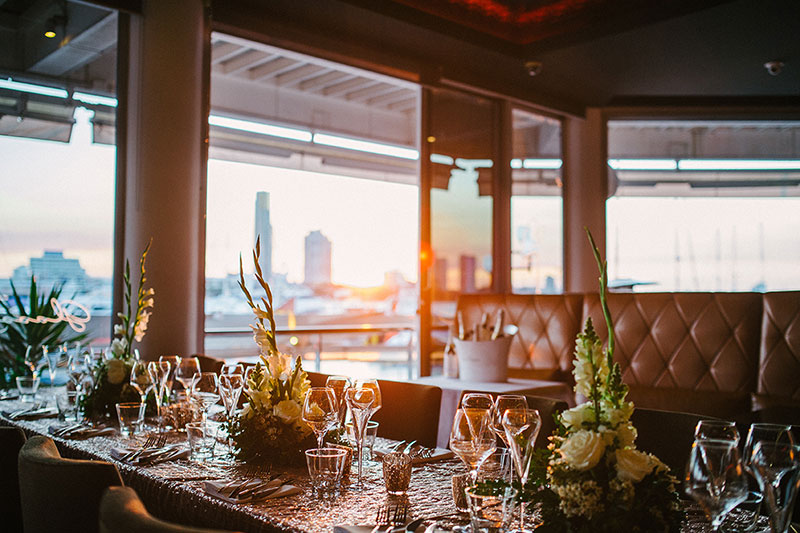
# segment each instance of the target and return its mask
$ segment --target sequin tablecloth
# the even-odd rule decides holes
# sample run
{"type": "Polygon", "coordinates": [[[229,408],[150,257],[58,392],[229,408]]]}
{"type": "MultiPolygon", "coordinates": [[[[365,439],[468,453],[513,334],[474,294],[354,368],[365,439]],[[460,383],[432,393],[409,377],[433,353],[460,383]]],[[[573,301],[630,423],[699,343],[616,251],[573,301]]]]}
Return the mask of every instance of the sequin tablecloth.
{"type": "MultiPolygon", "coordinates": [[[[384,490],[381,466],[376,462],[365,462],[364,472],[365,488],[362,492],[346,489],[334,501],[322,501],[312,496],[306,467],[283,469],[294,479],[292,483],[303,490],[302,494],[253,504],[231,504],[206,495],[202,488],[204,481],[212,479],[225,480],[255,474],[244,465],[218,460],[205,461],[181,460],[147,466],[133,466],[113,460],[110,453],[112,448],[139,444],[145,440],[143,435],[132,440],[116,435],[96,437],[84,440],[68,440],[52,436],[62,455],[70,458],[107,460],[117,466],[126,485],[135,489],[151,513],[163,519],[190,525],[250,532],[273,531],[302,532],[331,532],[335,525],[373,524],[381,506],[398,504],[397,497],[389,497],[384,490]]],[[[451,474],[465,471],[458,461],[452,459],[414,467],[408,496],[409,518],[455,514],[451,492],[451,474]]],[[[30,421],[11,421],[0,414],[0,424],[20,427],[29,435],[38,434],[47,435],[49,426],[60,424],[53,418],[30,421]]],[[[0,411],[12,411],[24,405],[14,401],[0,401],[0,411]]],[[[170,435],[171,443],[186,439],[177,432],[170,435]]],[[[357,466],[353,463],[351,486],[355,484],[357,466]]]]}

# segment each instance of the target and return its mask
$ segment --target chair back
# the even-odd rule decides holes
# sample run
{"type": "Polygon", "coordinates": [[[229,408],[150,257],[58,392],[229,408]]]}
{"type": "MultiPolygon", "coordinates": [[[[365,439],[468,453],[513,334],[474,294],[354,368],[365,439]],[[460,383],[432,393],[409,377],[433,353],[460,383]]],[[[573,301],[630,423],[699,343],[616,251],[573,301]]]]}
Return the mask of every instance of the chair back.
{"type": "Polygon", "coordinates": [[[538,410],[542,420],[542,424],[535,443],[535,448],[543,448],[547,446],[548,442],[548,438],[557,427],[553,416],[569,408],[565,401],[556,399],[530,395],[526,395],[526,397],[529,408],[538,410]]]}
{"type": "Polygon", "coordinates": [[[225,360],[217,358],[203,354],[194,354],[193,356],[198,358],[200,364],[201,372],[213,372],[218,374],[221,370],[225,363],[225,360]]]}
{"type": "Polygon", "coordinates": [[[101,496],[108,486],[123,484],[116,466],[108,462],[67,459],[61,457],[52,439],[38,435],[30,438],[21,448],[18,462],[20,490],[24,528],[26,533],[46,533],[56,530],[64,532],[98,532],[98,513],[101,496]]]}
{"type": "Polygon", "coordinates": [[[636,408],[630,420],[638,432],[636,447],[640,450],[654,454],[671,469],[673,474],[680,479],[685,469],[694,439],[694,431],[698,422],[709,417],[695,414],[648,409],[636,408]]]}
{"type": "Polygon", "coordinates": [[[167,522],[158,519],[149,514],[136,493],[131,487],[113,486],[106,488],[100,503],[99,520],[99,533],[222,533],[217,530],[213,530],[180,525],[167,522]]]}
{"type": "Polygon", "coordinates": [[[379,423],[377,436],[399,440],[416,440],[418,444],[429,447],[436,447],[442,390],[438,387],[407,382],[401,382],[385,380],[379,380],[383,405],[379,411],[373,415],[372,420],[379,423]]]}
{"type": "Polygon", "coordinates": [[[18,458],[19,452],[26,440],[24,432],[16,427],[0,427],[0,492],[3,496],[0,500],[0,516],[3,520],[4,530],[10,533],[21,533],[23,529],[22,514],[20,499],[18,471],[18,458]]]}

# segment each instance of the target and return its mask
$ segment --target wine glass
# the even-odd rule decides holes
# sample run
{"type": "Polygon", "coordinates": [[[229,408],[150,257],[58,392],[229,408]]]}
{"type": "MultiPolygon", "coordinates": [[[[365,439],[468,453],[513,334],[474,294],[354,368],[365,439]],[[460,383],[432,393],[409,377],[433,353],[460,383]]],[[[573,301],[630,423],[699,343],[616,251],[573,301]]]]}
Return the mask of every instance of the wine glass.
{"type": "MultiPolygon", "coordinates": [[[[504,429],[517,473],[522,487],[526,485],[528,478],[534,450],[534,445],[542,424],[541,416],[537,409],[507,409],[502,416],[502,425],[504,429]]],[[[530,531],[525,529],[525,501],[520,501],[520,516],[519,533],[530,531]]]]}
{"type": "Polygon", "coordinates": [[[347,409],[347,403],[345,399],[345,390],[351,386],[349,378],[342,376],[336,376],[332,375],[327,378],[326,382],[326,386],[333,389],[338,408],[337,423],[337,428],[341,429],[343,426],[347,409]]]}
{"type": "Polygon", "coordinates": [[[202,409],[202,419],[203,425],[207,430],[207,424],[208,412],[211,407],[220,400],[219,387],[219,380],[217,374],[213,372],[201,372],[192,385],[192,398],[198,402],[202,409]]]}
{"type": "Polygon", "coordinates": [[[39,348],[29,344],[26,348],[26,352],[24,358],[24,363],[30,370],[32,376],[36,376],[42,368],[45,363],[42,357],[42,354],[39,348]]]}
{"type": "MultiPolygon", "coordinates": [[[[241,394],[244,386],[244,376],[242,364],[236,364],[234,365],[227,365],[222,368],[219,378],[219,391],[229,424],[233,418],[241,394]]],[[[227,440],[228,448],[228,456],[233,456],[230,434],[227,440]]]]}
{"type": "Polygon", "coordinates": [[[160,431],[162,427],[162,422],[161,409],[164,397],[165,383],[170,371],[171,364],[167,361],[150,361],[147,366],[148,375],[153,389],[156,403],[158,427],[160,431]]]}
{"type": "Polygon", "coordinates": [[[132,362],[129,384],[139,393],[141,402],[142,404],[146,403],[146,400],[148,392],[152,388],[147,366],[148,367],[147,363],[137,358],[132,362]]]}
{"type": "Polygon", "coordinates": [[[704,419],[699,421],[696,426],[695,433],[695,440],[728,440],[734,442],[738,445],[740,438],[739,432],[734,422],[729,421],[704,419]]]}
{"type": "Polygon", "coordinates": [[[336,425],[338,417],[338,406],[334,391],[331,387],[312,387],[306,395],[303,406],[302,413],[302,419],[309,425],[316,435],[319,449],[323,448],[323,442],[325,434],[336,425]]]}
{"type": "Polygon", "coordinates": [[[164,387],[165,397],[168,404],[172,395],[172,391],[177,369],[181,361],[181,357],[177,355],[163,355],[159,357],[159,362],[169,362],[170,368],[165,380],[164,387]]]}
{"type": "Polygon", "coordinates": [[[769,517],[770,530],[774,533],[786,533],[790,525],[794,502],[800,483],[800,446],[783,442],[761,441],[756,443],[753,449],[750,466],[758,481],[770,512],[769,517]]]}
{"type": "Polygon", "coordinates": [[[58,365],[63,357],[67,354],[67,348],[66,344],[55,346],[43,346],[42,349],[47,365],[51,390],[55,385],[55,381],[58,365]]]}
{"type": "Polygon", "coordinates": [[[461,400],[461,408],[475,408],[493,410],[495,405],[494,401],[490,394],[473,392],[473,393],[465,393],[461,400]]]}
{"type": "Polygon", "coordinates": [[[479,469],[483,463],[496,449],[496,439],[491,427],[491,415],[489,410],[477,408],[463,408],[456,411],[454,418],[449,441],[451,450],[469,467],[472,485],[476,483],[479,469]]]}
{"type": "Polygon", "coordinates": [[[175,371],[175,377],[183,386],[187,396],[190,396],[191,387],[194,381],[201,371],[199,358],[195,357],[187,357],[185,358],[180,358],[179,362],[175,371]]]}
{"type": "Polygon", "coordinates": [[[380,408],[380,390],[370,386],[361,386],[357,385],[350,388],[345,391],[345,398],[350,411],[354,426],[354,435],[356,440],[358,463],[358,479],[356,489],[361,490],[364,488],[362,480],[363,456],[363,446],[366,426],[370,418],[380,408]]]}
{"type": "Polygon", "coordinates": [[[354,386],[358,388],[368,388],[374,390],[375,396],[372,406],[372,410],[370,413],[370,417],[382,407],[382,396],[379,384],[377,379],[357,379],[354,386]]]}
{"type": "Polygon", "coordinates": [[[509,409],[528,409],[527,399],[522,395],[504,394],[498,396],[495,401],[493,413],[492,426],[493,430],[508,448],[509,446],[502,423],[503,414],[509,409]]]}
{"type": "Polygon", "coordinates": [[[711,522],[712,530],[717,531],[728,513],[747,498],[748,487],[743,467],[740,460],[737,444],[730,440],[708,439],[710,440],[696,440],[693,445],[687,465],[685,480],[685,493],[697,502],[711,522]]]}

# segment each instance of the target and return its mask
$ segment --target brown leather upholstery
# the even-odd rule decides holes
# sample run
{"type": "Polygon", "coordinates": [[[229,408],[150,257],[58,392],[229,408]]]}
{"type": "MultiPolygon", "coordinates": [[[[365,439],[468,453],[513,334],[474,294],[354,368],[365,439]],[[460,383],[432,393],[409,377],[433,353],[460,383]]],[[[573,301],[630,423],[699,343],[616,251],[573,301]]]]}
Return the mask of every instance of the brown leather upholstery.
{"type": "Polygon", "coordinates": [[[382,408],[372,416],[372,420],[379,422],[378,436],[399,440],[416,440],[421,446],[436,447],[442,390],[438,387],[405,382],[379,380],[383,404],[382,408]]]}
{"type": "Polygon", "coordinates": [[[533,379],[570,381],[571,377],[572,359],[576,336],[581,327],[582,305],[583,295],[461,295],[458,301],[458,308],[462,313],[467,329],[472,328],[474,324],[479,322],[483,312],[488,312],[493,319],[498,309],[503,309],[505,314],[505,323],[518,326],[519,330],[512,343],[509,359],[509,367],[525,369],[525,373],[512,373],[514,376],[533,379]]]}
{"type": "Polygon", "coordinates": [[[25,435],[22,430],[16,427],[0,427],[0,496],[0,515],[3,525],[2,529],[10,533],[21,533],[23,529],[22,514],[20,499],[18,468],[18,455],[19,451],[26,441],[25,435]]]}
{"type": "Polygon", "coordinates": [[[89,533],[98,531],[98,515],[100,500],[104,490],[109,486],[123,484],[116,466],[108,462],[65,459],[61,457],[52,439],[38,435],[30,438],[21,448],[18,462],[24,527],[25,533],[48,533],[56,530],[66,532],[84,532],[89,533]]]}
{"type": "Polygon", "coordinates": [[[100,504],[99,521],[99,533],[212,533],[220,531],[179,525],[161,521],[148,513],[135,491],[128,487],[115,486],[106,489],[100,504]]]}
{"type": "Polygon", "coordinates": [[[793,292],[764,293],[764,308],[761,335],[760,368],[757,392],[762,395],[786,399],[800,400],[800,292],[793,292]]]}

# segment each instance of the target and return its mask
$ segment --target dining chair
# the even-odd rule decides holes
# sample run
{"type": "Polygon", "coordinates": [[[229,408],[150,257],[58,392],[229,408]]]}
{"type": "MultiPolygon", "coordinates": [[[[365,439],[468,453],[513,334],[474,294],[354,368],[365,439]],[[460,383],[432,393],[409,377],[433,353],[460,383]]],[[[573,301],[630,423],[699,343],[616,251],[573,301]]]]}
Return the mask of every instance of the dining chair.
{"type": "Polygon", "coordinates": [[[435,386],[385,380],[378,380],[382,397],[382,408],[373,415],[372,420],[379,423],[377,435],[386,438],[410,441],[415,440],[421,445],[429,447],[436,447],[442,389],[435,386]]]}
{"type": "Polygon", "coordinates": [[[307,371],[308,378],[310,382],[312,387],[322,387],[326,386],[327,378],[331,375],[323,373],[307,371]]]}
{"type": "Polygon", "coordinates": [[[700,420],[712,417],[695,414],[640,408],[636,408],[631,417],[631,421],[638,432],[636,443],[638,449],[655,455],[671,469],[673,474],[680,479],[684,472],[694,440],[695,427],[700,420]]]}
{"type": "Polygon", "coordinates": [[[0,492],[3,496],[0,500],[0,515],[4,525],[3,530],[12,533],[19,533],[23,532],[22,511],[20,501],[20,496],[18,470],[18,458],[19,452],[26,440],[24,432],[20,428],[1,426],[0,431],[0,492]]]}
{"type": "Polygon", "coordinates": [[[27,440],[20,450],[18,463],[20,491],[24,529],[26,533],[46,533],[56,530],[64,532],[97,532],[99,503],[104,489],[113,485],[122,485],[122,480],[116,466],[104,461],[93,461],[62,458],[53,440],[44,436],[36,435],[27,440]]]}
{"type": "Polygon", "coordinates": [[[542,420],[542,424],[535,443],[535,448],[543,448],[547,446],[549,437],[557,427],[553,416],[569,408],[568,404],[562,400],[531,395],[525,395],[529,408],[538,410],[542,420]]]}
{"type": "Polygon", "coordinates": [[[99,518],[99,533],[221,533],[221,530],[215,530],[181,525],[163,521],[152,516],[146,509],[133,488],[120,486],[112,486],[105,489],[100,503],[99,518]]]}

